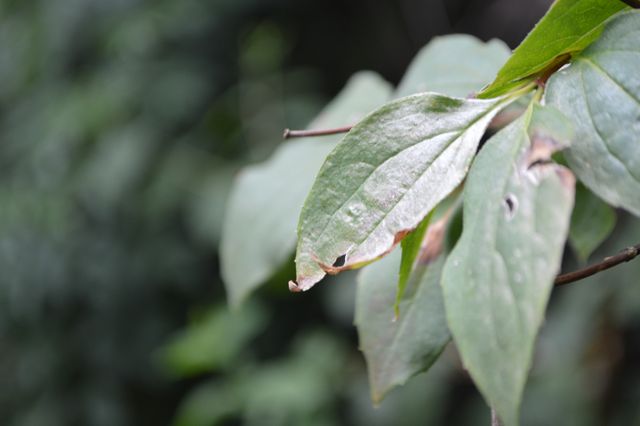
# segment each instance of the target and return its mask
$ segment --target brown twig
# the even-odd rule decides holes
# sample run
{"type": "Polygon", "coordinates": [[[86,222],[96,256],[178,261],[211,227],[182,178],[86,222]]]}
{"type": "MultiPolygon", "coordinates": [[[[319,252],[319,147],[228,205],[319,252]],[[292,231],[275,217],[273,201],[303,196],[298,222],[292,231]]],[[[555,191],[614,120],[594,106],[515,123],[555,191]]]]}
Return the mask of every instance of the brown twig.
{"type": "Polygon", "coordinates": [[[563,285],[583,279],[618,265],[632,260],[640,255],[640,244],[626,248],[619,253],[613,256],[607,257],[600,262],[579,270],[563,274],[557,276],[555,280],[555,285],[563,285]]]}
{"type": "MultiPolygon", "coordinates": [[[[350,132],[354,125],[341,127],[324,129],[304,130],[299,130],[285,129],[283,133],[283,138],[286,139],[293,138],[314,137],[331,135],[350,132]]],[[[507,124],[512,121],[520,115],[522,111],[502,111],[501,113],[497,114],[487,127],[490,129],[498,129],[503,127],[507,124]]]]}
{"type": "Polygon", "coordinates": [[[332,128],[328,129],[310,130],[297,130],[285,129],[283,135],[284,139],[292,138],[309,137],[330,135],[349,132],[353,126],[343,126],[345,127],[332,128]]]}

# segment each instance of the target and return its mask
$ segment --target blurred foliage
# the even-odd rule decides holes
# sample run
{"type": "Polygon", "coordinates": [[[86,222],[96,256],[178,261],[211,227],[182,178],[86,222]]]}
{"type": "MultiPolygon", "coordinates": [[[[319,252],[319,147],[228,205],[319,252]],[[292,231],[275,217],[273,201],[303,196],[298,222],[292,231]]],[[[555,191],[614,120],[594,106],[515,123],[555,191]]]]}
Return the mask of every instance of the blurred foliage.
{"type": "MultiPolygon", "coordinates": [[[[0,3],[0,161],[2,165],[0,195],[0,422],[11,425],[87,425],[168,424],[182,389],[160,374],[151,361],[153,352],[185,319],[186,310],[222,296],[213,248],[217,245],[224,202],[234,172],[243,161],[263,158],[278,139],[285,122],[303,123],[318,107],[315,95],[308,94],[315,78],[302,68],[283,72],[284,55],[288,47],[278,28],[268,23],[247,23],[243,17],[257,7],[253,1],[134,1],[65,0],[61,1],[4,1],[0,3]]],[[[207,340],[209,318],[204,318],[199,339],[207,340]]],[[[217,355],[221,364],[231,347],[217,355]]],[[[172,359],[184,361],[184,355],[176,351],[172,359]]],[[[186,355],[197,368],[200,361],[186,355]]]]}
{"type": "MultiPolygon", "coordinates": [[[[308,294],[291,297],[284,284],[292,272],[284,270],[242,310],[232,314],[225,309],[216,251],[226,196],[239,166],[266,159],[278,143],[283,127],[302,127],[357,69],[372,68],[396,82],[412,56],[437,31],[473,31],[485,36],[505,37],[511,44],[521,38],[549,2],[495,2],[485,8],[485,1],[403,2],[256,0],[56,0],[0,0],[0,423],[8,426],[217,424],[326,425],[484,424],[488,413],[450,348],[430,373],[393,392],[377,410],[371,406],[362,355],[358,353],[353,328],[353,275],[341,277],[308,294]]],[[[640,421],[640,343],[640,261],[556,292],[525,401],[525,424],[634,424],[640,421]]],[[[638,221],[621,216],[613,236],[595,253],[594,259],[640,239],[638,221]]]]}

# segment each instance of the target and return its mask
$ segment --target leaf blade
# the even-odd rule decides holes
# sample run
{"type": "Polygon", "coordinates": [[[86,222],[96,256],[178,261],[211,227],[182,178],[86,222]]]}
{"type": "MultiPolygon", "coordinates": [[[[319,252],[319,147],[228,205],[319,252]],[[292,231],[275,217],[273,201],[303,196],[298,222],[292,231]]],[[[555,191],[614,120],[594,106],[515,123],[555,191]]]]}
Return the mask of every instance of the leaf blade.
{"type": "Polygon", "coordinates": [[[569,165],[584,184],[597,195],[610,204],[640,216],[640,146],[637,142],[637,135],[640,130],[640,85],[636,71],[640,65],[640,33],[638,29],[640,22],[640,14],[637,10],[620,14],[609,22],[600,39],[581,54],[571,66],[550,78],[546,92],[546,101],[559,109],[575,123],[577,143],[564,153],[569,165]]]}
{"type": "Polygon", "coordinates": [[[468,100],[427,93],[407,97],[390,103],[369,115],[351,131],[327,158],[305,203],[300,217],[296,260],[297,282],[289,285],[295,290],[307,290],[324,277],[326,271],[334,273],[374,260],[388,253],[405,235],[416,227],[429,211],[457,187],[464,177],[482,135],[499,108],[511,100],[503,98],[488,100],[468,100]],[[337,259],[342,261],[339,268],[332,267],[337,259]]]}
{"type": "Polygon", "coordinates": [[[428,369],[436,360],[450,339],[445,317],[444,306],[439,282],[445,255],[440,253],[427,264],[420,265],[416,274],[412,274],[411,285],[414,291],[412,296],[401,301],[402,315],[393,322],[394,310],[395,286],[400,257],[396,250],[391,255],[361,271],[358,277],[358,284],[356,304],[356,323],[361,348],[366,358],[373,403],[379,403],[391,389],[404,383],[413,376],[428,369]]]}
{"type": "Polygon", "coordinates": [[[542,320],[547,299],[555,276],[559,268],[573,200],[573,175],[563,167],[536,161],[547,161],[552,151],[569,139],[569,123],[559,118],[558,112],[536,106],[487,142],[475,161],[466,183],[464,201],[463,233],[446,262],[442,282],[448,324],[465,365],[483,395],[491,406],[495,408],[506,425],[518,424],[518,409],[531,359],[535,337],[542,320]]]}
{"type": "Polygon", "coordinates": [[[607,204],[597,197],[581,184],[577,184],[576,193],[575,207],[572,214],[569,236],[569,242],[580,261],[586,262],[591,254],[603,243],[613,230],[617,220],[615,211],[607,204]]]}
{"type": "Polygon", "coordinates": [[[533,79],[535,74],[553,66],[556,60],[564,55],[569,55],[582,50],[595,40],[599,35],[605,21],[616,13],[628,7],[623,2],[607,0],[556,0],[549,10],[522,42],[514,51],[511,57],[499,72],[494,82],[481,92],[480,97],[489,98],[503,94],[527,79],[533,79]]]}

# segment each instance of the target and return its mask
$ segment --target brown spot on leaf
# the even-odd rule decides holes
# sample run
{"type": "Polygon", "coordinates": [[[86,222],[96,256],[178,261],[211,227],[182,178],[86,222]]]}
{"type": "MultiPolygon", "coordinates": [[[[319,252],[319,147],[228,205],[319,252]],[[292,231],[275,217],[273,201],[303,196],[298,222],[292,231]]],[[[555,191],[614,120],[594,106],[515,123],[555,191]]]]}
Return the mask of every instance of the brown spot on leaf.
{"type": "Polygon", "coordinates": [[[447,215],[431,225],[428,229],[423,241],[420,252],[418,256],[418,262],[423,265],[429,264],[439,256],[442,250],[446,228],[450,215],[447,215]]]}
{"type": "Polygon", "coordinates": [[[536,183],[540,181],[542,177],[549,173],[556,173],[564,187],[571,190],[575,185],[575,178],[572,172],[568,169],[552,161],[551,156],[557,151],[565,147],[549,136],[536,133],[531,138],[531,145],[525,154],[522,163],[522,168],[526,175],[536,183]]]}
{"type": "Polygon", "coordinates": [[[554,139],[546,135],[536,133],[531,136],[531,145],[525,156],[526,170],[536,167],[536,166],[548,164],[551,160],[551,155],[563,147],[554,139]]]}

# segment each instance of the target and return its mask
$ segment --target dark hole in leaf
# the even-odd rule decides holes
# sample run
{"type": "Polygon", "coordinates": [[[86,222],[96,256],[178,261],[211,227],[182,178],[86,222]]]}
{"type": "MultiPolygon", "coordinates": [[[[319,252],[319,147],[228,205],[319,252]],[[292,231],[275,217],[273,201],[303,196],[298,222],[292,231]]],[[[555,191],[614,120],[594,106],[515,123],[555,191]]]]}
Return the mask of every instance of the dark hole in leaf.
{"type": "Polygon", "coordinates": [[[335,267],[343,267],[346,261],[346,254],[343,255],[339,256],[335,261],[332,266],[335,267]]]}
{"type": "Polygon", "coordinates": [[[518,206],[518,202],[516,197],[512,194],[508,194],[504,200],[504,204],[506,209],[506,213],[507,219],[509,219],[513,218],[517,210],[518,206]]]}

